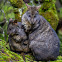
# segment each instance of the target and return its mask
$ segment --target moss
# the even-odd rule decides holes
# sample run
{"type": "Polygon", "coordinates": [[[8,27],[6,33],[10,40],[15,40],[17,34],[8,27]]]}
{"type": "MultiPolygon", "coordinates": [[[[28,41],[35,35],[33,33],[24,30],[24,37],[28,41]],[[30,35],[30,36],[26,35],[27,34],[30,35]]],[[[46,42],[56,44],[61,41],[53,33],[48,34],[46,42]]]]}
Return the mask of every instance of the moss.
{"type": "MultiPolygon", "coordinates": [[[[9,44],[8,43],[6,43],[6,41],[0,39],[0,62],[2,61],[2,62],[10,62],[11,61],[11,62],[14,62],[17,61],[17,62],[24,62],[23,58],[23,59],[21,54],[17,54],[17,53],[10,51],[9,44]]],[[[35,62],[33,61],[33,56],[31,54],[27,54],[25,55],[26,62],[31,62],[32,61],[35,62]]],[[[36,62],[36,61],[35,61],[36,62]]]]}
{"type": "MultiPolygon", "coordinates": [[[[44,2],[40,9],[39,10],[39,14],[45,17],[45,18],[51,25],[54,30],[56,30],[57,25],[59,20],[55,6],[55,1],[53,0],[50,2],[44,2]]],[[[45,0],[45,1],[46,1],[47,0],[45,0]]]]}
{"type": "MultiPolygon", "coordinates": [[[[0,62],[2,61],[3,62],[11,62],[9,61],[14,62],[24,62],[24,61],[21,54],[18,54],[14,52],[10,51],[9,44],[5,42],[5,41],[0,39],[0,62]]],[[[25,58],[26,62],[34,62],[38,62],[36,61],[35,60],[34,58],[31,54],[31,53],[27,54],[26,53],[25,58]]],[[[53,61],[49,61],[52,62],[62,62],[62,56],[60,56],[62,55],[58,56],[57,60],[53,61]]],[[[43,61],[38,61],[40,62],[41,62],[43,61]]]]}
{"type": "Polygon", "coordinates": [[[8,0],[11,2],[12,6],[17,8],[21,8],[24,2],[22,1],[24,0],[8,0]]]}
{"type": "MultiPolygon", "coordinates": [[[[7,25],[9,20],[9,18],[11,18],[15,19],[13,11],[13,7],[9,4],[11,3],[5,2],[5,4],[0,2],[1,3],[0,6],[0,22],[3,22],[5,17],[6,19],[6,23],[3,25],[5,26],[0,26],[1,27],[0,30],[1,31],[2,29],[2,33],[0,32],[0,38],[4,40],[8,41],[7,29],[7,25]],[[2,13],[1,11],[2,9],[2,13]]],[[[5,0],[3,0],[3,1],[4,1],[5,0]]]]}
{"type": "Polygon", "coordinates": [[[0,61],[4,61],[8,62],[12,61],[13,62],[17,61],[24,62],[23,57],[22,59],[22,55],[21,57],[20,55],[15,53],[11,51],[10,51],[8,43],[7,45],[6,42],[2,40],[1,42],[0,40],[0,61]],[[16,58],[17,58],[17,59],[16,60],[16,58]]]}
{"type": "MultiPolygon", "coordinates": [[[[56,0],[42,0],[43,1],[43,4],[42,7],[39,10],[40,15],[44,16],[46,19],[50,23],[53,29],[56,30],[57,25],[59,20],[58,18],[58,16],[56,11],[56,8],[55,8],[55,2],[56,2],[56,0]]],[[[18,21],[21,21],[21,17],[26,11],[27,9],[26,5],[24,4],[24,2],[21,4],[22,6],[18,7],[17,8],[15,7],[16,9],[14,9],[14,13],[15,13],[15,19],[17,19],[18,21]],[[23,7],[23,11],[19,11],[21,9],[22,10],[22,8],[21,7],[23,7]]],[[[10,2],[13,2],[13,4],[16,4],[17,5],[17,0],[16,0],[16,2],[14,3],[12,0],[10,0],[10,2]]],[[[22,2],[22,1],[21,1],[22,2]]],[[[12,4],[12,3],[11,4],[12,4]]],[[[20,3],[19,3],[20,4],[20,3]]],[[[14,6],[13,6],[14,7],[14,6]]]]}
{"type": "Polygon", "coordinates": [[[15,15],[15,19],[18,19],[16,20],[21,21],[21,16],[26,12],[27,8],[24,2],[22,1],[24,0],[9,0],[11,3],[13,7],[13,11],[15,15]]]}
{"type": "Polygon", "coordinates": [[[18,12],[18,8],[14,8],[15,19],[18,19],[16,20],[21,21],[21,17],[19,16],[21,16],[19,10],[18,12]]]}
{"type": "Polygon", "coordinates": [[[51,25],[54,30],[56,29],[58,22],[56,16],[55,18],[55,14],[54,16],[52,11],[50,12],[41,13],[43,14],[41,15],[45,17],[45,18],[51,25]],[[48,16],[48,17],[47,18],[47,16],[48,16]]]}
{"type": "Polygon", "coordinates": [[[61,11],[58,13],[60,19],[62,19],[62,8],[58,9],[61,11]]]}
{"type": "Polygon", "coordinates": [[[26,12],[27,8],[25,4],[24,3],[23,8],[14,8],[15,19],[18,19],[16,20],[21,21],[21,19],[22,15],[26,12]]]}
{"type": "Polygon", "coordinates": [[[62,32],[59,30],[58,36],[60,40],[60,55],[62,55],[62,32]]]}

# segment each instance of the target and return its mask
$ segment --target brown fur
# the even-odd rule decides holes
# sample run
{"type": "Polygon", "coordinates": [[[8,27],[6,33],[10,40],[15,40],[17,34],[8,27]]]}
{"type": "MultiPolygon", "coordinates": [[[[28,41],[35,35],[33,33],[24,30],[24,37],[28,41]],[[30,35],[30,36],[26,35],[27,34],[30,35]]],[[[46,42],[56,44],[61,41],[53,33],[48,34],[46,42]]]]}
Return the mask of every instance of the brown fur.
{"type": "Polygon", "coordinates": [[[8,30],[9,40],[8,38],[9,42],[9,45],[11,50],[13,51],[22,52],[22,51],[25,52],[29,52],[29,45],[28,44],[29,40],[28,42],[27,37],[24,31],[24,29],[22,29],[22,25],[21,22],[18,22],[15,20],[16,21],[10,20],[8,25],[8,29],[7,32],[8,30]]]}

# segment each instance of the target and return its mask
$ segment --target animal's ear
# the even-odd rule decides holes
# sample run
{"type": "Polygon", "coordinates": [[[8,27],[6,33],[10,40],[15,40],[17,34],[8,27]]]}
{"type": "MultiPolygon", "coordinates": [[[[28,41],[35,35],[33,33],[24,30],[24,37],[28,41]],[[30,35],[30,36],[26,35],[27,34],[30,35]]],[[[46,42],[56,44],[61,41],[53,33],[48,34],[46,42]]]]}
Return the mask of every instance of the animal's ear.
{"type": "Polygon", "coordinates": [[[26,3],[27,8],[29,9],[31,6],[26,3]]]}
{"type": "Polygon", "coordinates": [[[40,9],[41,5],[37,6],[36,7],[37,10],[40,9]]]}
{"type": "Polygon", "coordinates": [[[11,17],[9,20],[9,23],[12,23],[13,21],[13,19],[11,17]]]}
{"type": "Polygon", "coordinates": [[[14,20],[13,23],[17,23],[17,20],[14,20]]]}
{"type": "Polygon", "coordinates": [[[14,19],[13,24],[17,24],[17,20],[15,20],[14,19]]]}

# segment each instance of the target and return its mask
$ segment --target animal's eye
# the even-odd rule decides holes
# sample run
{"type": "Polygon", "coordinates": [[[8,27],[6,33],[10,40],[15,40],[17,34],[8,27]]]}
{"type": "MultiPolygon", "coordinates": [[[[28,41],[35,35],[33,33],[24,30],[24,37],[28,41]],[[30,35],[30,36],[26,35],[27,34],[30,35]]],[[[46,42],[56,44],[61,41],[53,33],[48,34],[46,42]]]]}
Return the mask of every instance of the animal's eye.
{"type": "Polygon", "coordinates": [[[11,28],[8,29],[11,30],[11,28]]]}
{"type": "Polygon", "coordinates": [[[31,17],[31,15],[27,15],[30,17],[31,17]]]}
{"type": "Polygon", "coordinates": [[[35,14],[34,19],[36,16],[35,14]]]}

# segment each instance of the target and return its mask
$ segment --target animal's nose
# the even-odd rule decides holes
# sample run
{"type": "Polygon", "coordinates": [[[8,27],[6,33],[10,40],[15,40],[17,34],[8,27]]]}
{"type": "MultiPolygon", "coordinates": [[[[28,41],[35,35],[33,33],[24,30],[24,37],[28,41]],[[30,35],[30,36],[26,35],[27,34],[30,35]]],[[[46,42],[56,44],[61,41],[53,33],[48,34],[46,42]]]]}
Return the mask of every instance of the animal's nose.
{"type": "Polygon", "coordinates": [[[34,19],[33,20],[32,18],[31,23],[34,24],[34,19]]]}
{"type": "Polygon", "coordinates": [[[24,36],[24,39],[28,38],[26,37],[28,36],[24,36]]]}

